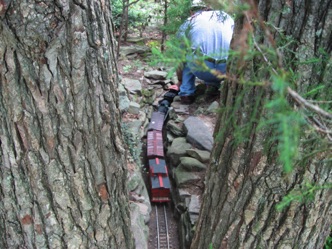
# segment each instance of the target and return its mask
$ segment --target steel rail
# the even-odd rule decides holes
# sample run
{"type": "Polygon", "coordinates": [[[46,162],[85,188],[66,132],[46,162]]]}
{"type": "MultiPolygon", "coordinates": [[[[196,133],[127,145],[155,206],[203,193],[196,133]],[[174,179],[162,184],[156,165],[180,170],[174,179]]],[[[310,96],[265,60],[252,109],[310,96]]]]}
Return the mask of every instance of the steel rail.
{"type": "Polygon", "coordinates": [[[156,210],[155,208],[156,212],[156,218],[157,232],[157,248],[160,249],[160,244],[159,229],[159,224],[158,211],[158,207],[156,204],[156,210]]]}
{"type": "Polygon", "coordinates": [[[168,228],[167,217],[166,208],[165,206],[167,205],[163,205],[164,215],[165,221],[166,233],[167,245],[167,249],[169,249],[170,245],[169,247],[169,237],[168,228]]]}
{"type": "Polygon", "coordinates": [[[156,217],[156,221],[157,237],[156,235],[157,240],[157,244],[155,248],[158,249],[170,249],[171,247],[169,232],[168,226],[167,209],[165,204],[161,206],[156,205],[155,207],[156,217]]]}

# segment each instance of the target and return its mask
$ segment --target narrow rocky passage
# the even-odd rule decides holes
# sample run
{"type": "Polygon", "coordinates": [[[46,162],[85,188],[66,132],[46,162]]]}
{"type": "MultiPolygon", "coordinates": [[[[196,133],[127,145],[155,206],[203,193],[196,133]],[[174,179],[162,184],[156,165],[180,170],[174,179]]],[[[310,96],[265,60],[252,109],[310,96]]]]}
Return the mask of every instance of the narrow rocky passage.
{"type": "MultiPolygon", "coordinates": [[[[172,185],[172,202],[167,205],[169,241],[170,248],[187,249],[193,234],[193,227],[198,217],[201,201],[201,197],[204,187],[204,180],[205,172],[209,159],[213,141],[212,135],[216,118],[217,101],[213,100],[205,101],[204,96],[204,85],[197,81],[198,87],[202,93],[192,105],[182,105],[177,96],[174,100],[167,123],[165,125],[165,155],[172,185]]],[[[119,61],[121,77],[121,87],[119,91],[120,103],[120,109],[123,114],[123,125],[128,132],[132,134],[128,141],[132,157],[131,162],[132,166],[129,186],[132,214],[132,224],[134,229],[136,248],[145,248],[152,249],[157,248],[157,231],[155,205],[150,206],[148,194],[149,188],[147,176],[147,164],[144,160],[146,132],[151,117],[151,113],[155,110],[159,99],[166,93],[169,86],[176,83],[177,79],[166,79],[168,70],[164,68],[154,68],[147,65],[146,60],[139,52],[144,49],[135,50],[136,46],[129,45],[122,48],[124,52],[119,61]],[[141,183],[134,179],[140,173],[144,179],[146,191],[141,187],[141,183]],[[137,159],[142,160],[140,168],[135,167],[137,159]],[[141,152],[137,152],[138,147],[142,148],[141,152]]]]}

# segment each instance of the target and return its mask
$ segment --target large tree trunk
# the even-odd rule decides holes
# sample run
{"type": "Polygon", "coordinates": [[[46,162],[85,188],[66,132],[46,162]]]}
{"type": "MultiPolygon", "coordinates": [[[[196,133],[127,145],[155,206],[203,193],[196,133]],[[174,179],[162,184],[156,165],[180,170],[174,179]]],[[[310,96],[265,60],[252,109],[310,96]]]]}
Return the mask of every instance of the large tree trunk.
{"type": "MultiPolygon", "coordinates": [[[[278,108],[267,108],[264,104],[275,99],[276,94],[270,88],[271,76],[282,71],[280,60],[274,63],[271,54],[259,52],[259,48],[270,47],[271,51],[276,40],[279,45],[282,38],[292,38],[284,43],[288,45],[280,49],[289,63],[287,67],[298,73],[297,85],[291,86],[301,94],[325,84],[324,91],[317,91],[316,96],[323,100],[331,100],[331,63],[326,63],[331,57],[332,1],[274,1],[260,0],[256,10],[252,1],[248,1],[253,9],[236,22],[236,30],[233,41],[235,50],[249,54],[245,49],[251,45],[244,42],[252,27],[257,46],[251,47],[257,51],[254,59],[246,63],[240,58],[229,63],[232,80],[223,86],[221,98],[222,110],[215,132],[215,144],[207,174],[205,191],[199,219],[191,249],[213,248],[322,248],[329,233],[332,222],[331,207],[331,189],[320,188],[327,184],[331,185],[331,142],[327,143],[327,137],[321,137],[309,126],[302,126],[303,131],[300,143],[299,159],[293,171],[286,174],[279,160],[280,156],[277,146],[280,142],[276,136],[278,127],[271,123],[262,127],[258,125],[267,122],[278,108]],[[305,191],[306,183],[316,184],[317,188],[313,198],[302,202],[293,202],[278,212],[276,207],[285,195],[305,191]],[[264,86],[245,83],[244,79],[253,82],[262,82],[264,86]],[[314,57],[318,60],[313,64],[303,63],[314,57]],[[260,20],[255,13],[260,13],[260,20]]],[[[291,120],[288,124],[293,125],[291,120]]]]}
{"type": "Polygon", "coordinates": [[[111,21],[110,1],[60,1],[6,0],[0,2],[0,114],[0,161],[0,248],[133,248],[133,242],[130,231],[129,211],[126,189],[126,157],[119,123],[120,117],[117,107],[118,98],[117,91],[118,78],[113,47],[115,47],[111,21]]]}

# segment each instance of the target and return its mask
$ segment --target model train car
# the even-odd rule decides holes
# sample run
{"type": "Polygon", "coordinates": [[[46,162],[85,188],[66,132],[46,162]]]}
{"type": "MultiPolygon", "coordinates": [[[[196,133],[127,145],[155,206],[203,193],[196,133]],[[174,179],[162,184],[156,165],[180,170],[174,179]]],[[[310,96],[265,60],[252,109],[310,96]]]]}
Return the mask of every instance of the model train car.
{"type": "Polygon", "coordinates": [[[157,158],[149,160],[149,173],[150,177],[151,193],[151,201],[154,202],[169,202],[170,200],[170,189],[171,187],[169,178],[168,174],[168,170],[164,159],[161,159],[157,157],[157,158]]]}
{"type": "Polygon", "coordinates": [[[170,202],[170,183],[164,153],[163,139],[163,135],[162,131],[164,120],[165,114],[158,112],[153,112],[151,118],[147,133],[147,154],[149,171],[150,187],[150,196],[151,202],[170,202]]]}
{"type": "Polygon", "coordinates": [[[152,112],[151,119],[148,127],[147,136],[147,153],[149,173],[150,194],[151,202],[156,203],[169,202],[171,194],[171,186],[168,171],[164,154],[163,129],[164,125],[169,109],[170,105],[177,94],[177,90],[171,90],[165,94],[163,99],[159,102],[158,111],[152,112]]]}

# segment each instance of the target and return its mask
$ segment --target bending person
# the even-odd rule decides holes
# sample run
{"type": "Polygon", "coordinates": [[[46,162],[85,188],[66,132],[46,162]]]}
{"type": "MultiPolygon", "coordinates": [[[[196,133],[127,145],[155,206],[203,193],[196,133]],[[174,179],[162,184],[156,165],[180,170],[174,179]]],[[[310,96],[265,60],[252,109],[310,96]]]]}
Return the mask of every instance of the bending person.
{"type": "Polygon", "coordinates": [[[207,68],[217,70],[225,75],[226,71],[226,61],[228,57],[228,53],[233,33],[234,21],[230,15],[222,11],[217,11],[209,10],[201,3],[192,4],[192,16],[185,21],[180,27],[177,36],[180,39],[189,39],[191,46],[191,53],[186,55],[187,60],[177,71],[177,76],[179,81],[178,85],[180,89],[179,95],[183,104],[191,104],[195,99],[195,79],[196,77],[204,81],[207,86],[207,91],[214,93],[218,93],[221,81],[217,76],[196,63],[195,64],[196,58],[204,58],[204,63],[207,68]]]}

